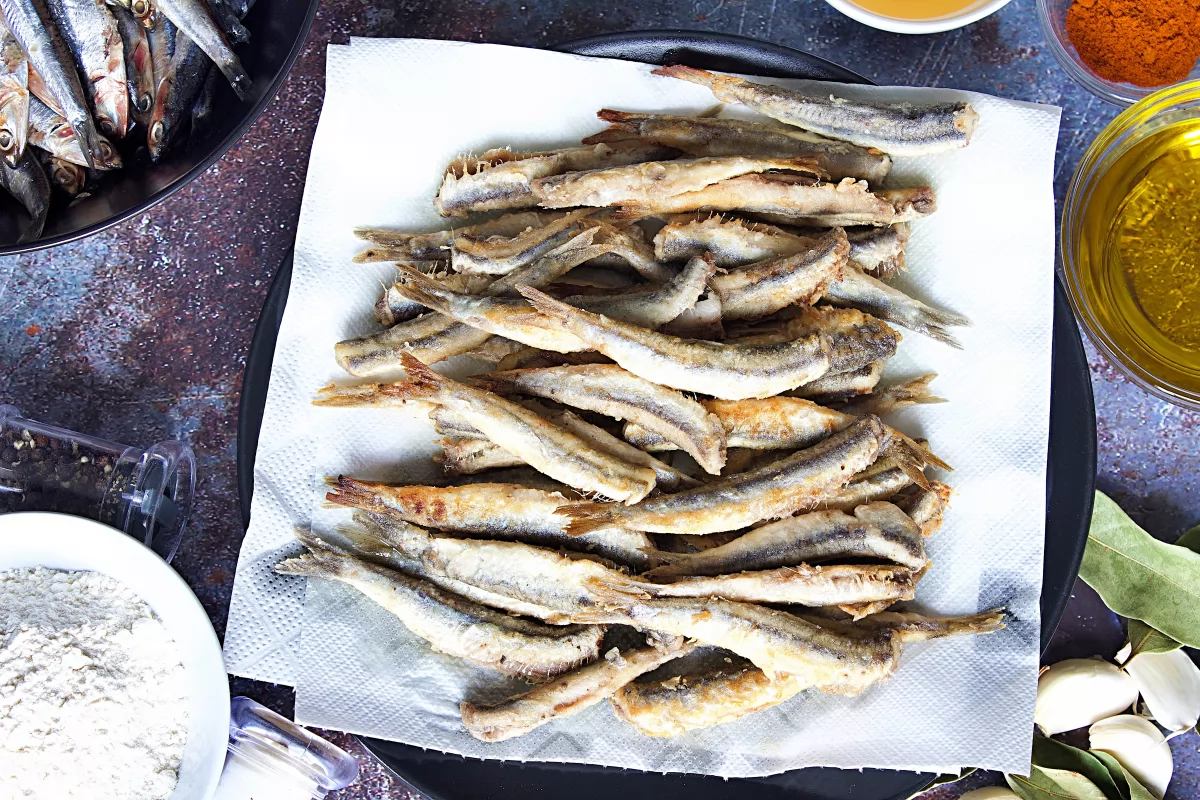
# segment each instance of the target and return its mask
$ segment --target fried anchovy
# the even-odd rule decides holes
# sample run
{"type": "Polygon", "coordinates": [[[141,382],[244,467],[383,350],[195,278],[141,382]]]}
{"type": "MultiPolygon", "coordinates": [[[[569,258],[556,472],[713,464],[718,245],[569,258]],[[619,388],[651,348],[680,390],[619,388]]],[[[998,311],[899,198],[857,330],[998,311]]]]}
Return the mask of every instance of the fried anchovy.
{"type": "Polygon", "coordinates": [[[694,156],[725,156],[738,155],[786,158],[813,158],[816,166],[835,180],[851,177],[875,184],[883,181],[892,166],[891,159],[881,151],[856,146],[785,126],[738,119],[641,114],[604,109],[597,113],[600,118],[610,123],[610,128],[583,140],[584,144],[608,143],[635,140],[671,147],[694,156]]]}
{"type": "Polygon", "coordinates": [[[729,600],[754,603],[791,604],[816,607],[885,601],[889,603],[912,598],[914,589],[913,571],[907,567],[895,565],[834,565],[816,566],[800,563],[793,566],[706,576],[683,576],[646,590],[647,594],[656,597],[683,597],[692,598],[721,597],[729,600]]]}
{"type": "Polygon", "coordinates": [[[924,536],[928,537],[940,529],[953,491],[947,484],[931,480],[929,489],[918,487],[911,487],[895,498],[896,504],[916,522],[924,536]]]}
{"type": "MultiPolygon", "coordinates": [[[[404,322],[377,334],[339,342],[335,347],[335,355],[340,366],[352,375],[367,377],[394,371],[400,368],[400,355],[406,352],[424,363],[431,364],[469,351],[481,345],[491,334],[439,314],[429,314],[404,322]]],[[[586,230],[545,256],[494,281],[483,290],[486,297],[512,295],[518,286],[543,286],[580,264],[608,251],[609,245],[592,245],[593,230],[586,230]]]]}
{"type": "Polygon", "coordinates": [[[508,371],[512,370],[541,368],[555,366],[606,363],[613,363],[605,356],[595,351],[589,351],[574,353],[557,353],[549,351],[543,351],[536,348],[526,348],[501,360],[497,365],[497,371],[508,371]]]}
{"type": "Polygon", "coordinates": [[[887,468],[856,476],[834,496],[820,503],[817,508],[832,510],[852,511],[859,506],[876,501],[889,500],[902,490],[913,485],[914,481],[910,470],[897,465],[890,459],[881,458],[877,461],[878,466],[887,468]]]}
{"type": "MultiPolygon", "coordinates": [[[[563,216],[562,212],[521,211],[510,213],[473,225],[428,233],[411,233],[384,228],[360,227],[354,229],[355,236],[391,253],[391,256],[370,260],[449,260],[449,245],[455,238],[466,236],[481,240],[493,237],[513,238],[529,230],[545,227],[563,216]]],[[[354,258],[355,262],[364,261],[359,255],[354,258]]]]}
{"type": "Polygon", "coordinates": [[[725,433],[719,419],[710,413],[699,403],[678,392],[639,377],[616,365],[558,366],[546,369],[486,373],[472,378],[476,384],[502,394],[515,393],[530,394],[618,419],[636,422],[641,428],[653,432],[693,456],[708,473],[719,474],[725,459],[725,433]]]}
{"type": "Polygon", "coordinates": [[[579,172],[574,172],[535,179],[531,186],[534,197],[542,208],[563,208],[577,206],[593,206],[604,207],[649,202],[658,197],[688,193],[737,176],[774,170],[784,170],[819,176],[812,160],[781,158],[750,158],[739,156],[723,157],[653,161],[626,166],[579,172]]]}
{"type": "MultiPolygon", "coordinates": [[[[856,406],[835,410],[801,398],[783,397],[735,401],[713,400],[701,401],[701,405],[720,420],[728,447],[756,450],[786,449],[808,446],[849,425],[859,416],[868,413],[880,415],[917,404],[941,402],[941,398],[929,396],[928,383],[933,376],[923,376],[912,381],[892,387],[876,396],[868,407],[856,406]]],[[[627,423],[623,432],[624,438],[639,448],[654,452],[674,449],[674,443],[635,423],[627,423]]]]}
{"type": "Polygon", "coordinates": [[[770,396],[812,380],[826,373],[830,366],[829,342],[822,333],[781,344],[750,346],[681,339],[577,309],[530,288],[522,288],[521,292],[541,311],[583,341],[634,374],[660,384],[684,391],[695,391],[726,399],[770,396]]]}
{"type": "Polygon", "coordinates": [[[619,689],[610,700],[618,717],[632,725],[642,734],[658,737],[675,737],[689,731],[734,721],[748,715],[777,705],[812,687],[809,683],[792,675],[782,675],[772,679],[751,663],[738,667],[729,667],[678,676],[665,681],[632,682],[619,689]]]}
{"type": "Polygon", "coordinates": [[[576,436],[547,422],[535,413],[491,393],[461,384],[430,369],[409,354],[401,353],[401,363],[409,375],[409,382],[360,386],[326,387],[315,402],[319,405],[350,406],[402,406],[406,401],[423,400],[449,407],[498,445],[550,477],[584,492],[590,492],[619,501],[633,503],[643,498],[654,488],[656,477],[653,470],[628,464],[595,449],[576,436]]]}
{"type": "Polygon", "coordinates": [[[711,293],[701,300],[691,309],[687,310],[662,328],[661,332],[677,337],[689,339],[719,340],[724,338],[725,334],[722,319],[722,311],[720,300],[711,293]]]}
{"type": "Polygon", "coordinates": [[[646,561],[644,550],[651,546],[644,533],[609,527],[578,537],[566,533],[567,518],[555,512],[567,501],[561,494],[509,484],[482,483],[444,488],[427,486],[392,486],[340,476],[330,480],[329,502],[389,516],[408,523],[469,535],[588,552],[639,569],[646,561]]]}
{"type": "MultiPolygon", "coordinates": [[[[608,453],[630,464],[648,467],[654,470],[657,477],[656,488],[663,491],[675,491],[681,488],[696,486],[700,483],[642,450],[590,423],[567,410],[551,410],[532,403],[521,403],[552,423],[574,434],[599,451],[608,453]]],[[[479,431],[460,429],[464,423],[439,409],[431,414],[439,433],[463,438],[441,442],[443,449],[440,463],[448,474],[475,474],[486,469],[520,466],[525,463],[484,438],[479,431]]]]}
{"type": "Polygon", "coordinates": [[[565,243],[583,228],[585,217],[594,212],[585,209],[570,212],[543,226],[531,228],[512,237],[506,237],[493,234],[486,237],[465,233],[455,236],[450,245],[451,266],[457,272],[472,272],[497,275],[506,274],[539,258],[565,243]]]}
{"type": "Polygon", "coordinates": [[[666,283],[676,274],[671,266],[657,263],[652,245],[645,241],[643,232],[635,225],[620,226],[607,222],[594,223],[597,230],[597,240],[611,247],[611,255],[597,259],[596,264],[600,265],[608,258],[623,261],[635,270],[645,280],[656,283],[666,283]]]}
{"type": "Polygon", "coordinates": [[[855,101],[835,96],[822,84],[813,84],[803,90],[755,83],[744,79],[684,66],[667,66],[654,70],[654,74],[677,78],[708,87],[719,101],[740,104],[779,121],[829,137],[876,149],[897,157],[921,156],[966,146],[978,122],[978,115],[968,102],[949,102],[926,104],[855,101]]]}
{"type": "Polygon", "coordinates": [[[366,595],[395,616],[413,633],[429,642],[434,650],[492,668],[503,674],[543,680],[596,658],[603,630],[600,626],[564,630],[519,619],[456,596],[431,584],[354,557],[314,538],[309,538],[305,543],[311,550],[307,554],[281,562],[275,569],[279,574],[315,577],[345,583],[366,595]]]}
{"type": "MultiPolygon", "coordinates": [[[[763,260],[791,255],[811,250],[822,232],[814,230],[811,235],[799,235],[765,223],[748,221],[712,213],[698,213],[675,215],[654,237],[656,257],[664,261],[684,260],[702,252],[711,252],[718,266],[738,266],[763,260]]],[[[885,227],[853,227],[845,229],[850,245],[848,261],[874,277],[885,278],[904,270],[904,253],[911,230],[906,222],[885,227]]]]}
{"type": "Polygon", "coordinates": [[[812,250],[768,260],[717,275],[709,282],[720,301],[724,320],[730,320],[762,318],[790,305],[810,305],[819,300],[832,284],[840,279],[847,261],[849,244],[843,229],[835,228],[817,242],[812,250]]]}
{"type": "Polygon", "coordinates": [[[674,151],[654,145],[644,145],[634,142],[614,146],[600,145],[534,153],[517,153],[507,150],[490,150],[477,159],[458,159],[449,166],[434,202],[435,209],[443,216],[465,216],[474,212],[532,207],[538,205],[530,187],[534,180],[552,175],[627,165],[671,156],[674,151]]]}
{"type": "MultiPolygon", "coordinates": [[[[653,736],[677,736],[691,730],[729,722],[784,702],[802,691],[815,687],[811,682],[792,675],[769,677],[758,667],[747,665],[707,670],[662,681],[647,680],[626,685],[610,699],[616,713],[643,733],[653,736]]],[[[841,633],[851,636],[861,636],[874,621],[881,628],[894,630],[893,635],[902,642],[915,641],[922,635],[932,638],[943,636],[985,634],[1003,627],[1002,618],[996,611],[970,617],[941,619],[918,618],[914,615],[878,614],[854,625],[833,623],[819,618],[811,618],[825,626],[838,625],[841,633]]]]}
{"type": "Polygon", "coordinates": [[[916,522],[896,506],[885,502],[877,502],[857,507],[852,515],[839,511],[816,511],[780,520],[755,529],[721,546],[693,554],[655,553],[657,557],[670,562],[647,572],[646,577],[658,580],[690,575],[718,575],[753,570],[762,570],[849,558],[868,558],[885,560],[916,570],[923,568],[926,562],[922,533],[916,522]]]}
{"type": "Polygon", "coordinates": [[[826,299],[835,304],[855,308],[952,346],[961,349],[961,345],[946,328],[957,326],[970,326],[970,320],[958,314],[933,308],[870,276],[853,266],[848,266],[841,280],[831,285],[825,293],[826,299]]]}
{"type": "Polygon", "coordinates": [[[613,295],[579,295],[566,297],[564,302],[581,309],[632,324],[652,329],[657,329],[679,317],[683,313],[693,308],[708,286],[717,268],[709,259],[699,257],[690,260],[680,272],[664,284],[613,295]]]}
{"type": "Polygon", "coordinates": [[[870,192],[865,183],[846,179],[838,183],[817,183],[790,175],[752,174],[729,179],[695,191],[667,196],[656,196],[644,202],[624,204],[618,215],[631,218],[696,211],[734,211],[783,219],[790,224],[826,227],[864,225],[881,226],[916,220],[936,211],[934,193],[927,187],[870,192]]]}
{"type": "Polygon", "coordinates": [[[23,156],[28,139],[30,94],[28,86],[29,76],[29,62],[24,50],[0,17],[0,152],[9,165],[15,167],[23,156]]]}
{"type": "Polygon", "coordinates": [[[637,677],[693,650],[695,645],[677,639],[662,646],[652,646],[624,650],[611,649],[599,660],[520,695],[508,699],[497,705],[481,706],[465,701],[460,704],[460,711],[465,728],[475,738],[490,742],[507,740],[527,733],[553,720],[572,716],[606,699],[637,677]]]}
{"type": "Polygon", "coordinates": [[[647,500],[631,507],[608,504],[579,504],[558,509],[571,519],[570,533],[583,533],[595,527],[613,525],[650,532],[702,534],[736,530],[760,521],[778,518],[820,506],[835,496],[855,474],[870,465],[892,442],[888,429],[875,416],[864,416],[842,431],[813,446],[761,468],[723,478],[703,487],[647,500]]]}
{"type": "Polygon", "coordinates": [[[830,361],[828,373],[847,373],[886,359],[895,354],[901,337],[897,331],[879,319],[854,309],[822,307],[793,307],[794,316],[769,332],[727,341],[744,345],[767,346],[773,344],[779,344],[820,334],[829,343],[830,361]]]}
{"type": "MultiPolygon", "coordinates": [[[[415,318],[428,311],[428,308],[407,298],[395,285],[389,285],[374,306],[376,319],[385,327],[390,327],[415,318]]],[[[453,291],[468,294],[481,294],[494,281],[494,277],[489,275],[467,274],[443,274],[438,276],[439,282],[445,287],[453,291]]],[[[439,265],[444,262],[410,262],[404,265],[427,273],[426,265],[439,265]]]]}
{"type": "Polygon", "coordinates": [[[838,373],[832,372],[798,388],[787,393],[788,395],[810,399],[820,403],[840,402],[871,393],[879,383],[884,369],[884,361],[876,361],[863,367],[847,372],[838,373]]]}

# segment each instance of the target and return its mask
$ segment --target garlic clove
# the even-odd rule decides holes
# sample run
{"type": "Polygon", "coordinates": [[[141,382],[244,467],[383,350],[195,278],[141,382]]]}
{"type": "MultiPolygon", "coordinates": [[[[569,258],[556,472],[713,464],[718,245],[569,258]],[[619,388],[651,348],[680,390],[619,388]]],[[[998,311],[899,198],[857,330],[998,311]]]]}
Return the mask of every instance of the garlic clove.
{"type": "Polygon", "coordinates": [[[971,791],[961,796],[959,800],[1021,800],[1020,796],[1006,787],[987,787],[971,791]]]}
{"type": "Polygon", "coordinates": [[[1090,748],[1108,753],[1122,765],[1137,781],[1158,798],[1163,798],[1173,771],[1173,759],[1169,746],[1159,729],[1146,718],[1133,715],[1118,715],[1097,722],[1089,728],[1090,748]]]}
{"type": "Polygon", "coordinates": [[[1041,673],[1038,683],[1034,720],[1038,727],[1048,736],[1084,727],[1125,710],[1137,700],[1138,689],[1132,678],[1113,664],[1095,659],[1071,659],[1055,663],[1041,673]]]}
{"type": "Polygon", "coordinates": [[[1163,727],[1173,732],[1185,731],[1195,726],[1200,719],[1200,669],[1181,649],[1162,653],[1141,653],[1133,657],[1124,668],[1134,681],[1151,715],[1163,727]]]}

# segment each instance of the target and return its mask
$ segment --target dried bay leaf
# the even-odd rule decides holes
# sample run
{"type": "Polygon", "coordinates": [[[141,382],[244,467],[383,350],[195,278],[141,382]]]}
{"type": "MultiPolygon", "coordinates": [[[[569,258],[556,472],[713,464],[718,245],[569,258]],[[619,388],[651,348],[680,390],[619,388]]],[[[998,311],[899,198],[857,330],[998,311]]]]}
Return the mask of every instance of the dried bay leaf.
{"type": "Polygon", "coordinates": [[[1142,785],[1112,756],[1101,751],[1089,751],[1092,755],[1104,764],[1118,785],[1123,788],[1124,796],[1132,800],[1160,800],[1142,785]]]}
{"type": "Polygon", "coordinates": [[[1079,576],[1099,594],[1109,608],[1126,617],[1141,620],[1171,638],[1193,647],[1200,646],[1200,555],[1186,548],[1157,541],[1138,526],[1107,495],[1097,492],[1094,512],[1079,576]]]}
{"type": "Polygon", "coordinates": [[[1077,796],[1061,786],[1043,770],[1037,766],[1033,766],[1028,777],[1016,775],[1006,774],[1005,779],[1011,789],[1023,800],[1080,800],[1077,796]]]}
{"type": "Polygon", "coordinates": [[[1053,771],[1067,771],[1081,775],[1100,792],[1106,800],[1128,800],[1128,796],[1123,793],[1106,765],[1090,753],[1055,740],[1035,735],[1033,743],[1032,763],[1050,774],[1056,783],[1062,784],[1053,771]]]}

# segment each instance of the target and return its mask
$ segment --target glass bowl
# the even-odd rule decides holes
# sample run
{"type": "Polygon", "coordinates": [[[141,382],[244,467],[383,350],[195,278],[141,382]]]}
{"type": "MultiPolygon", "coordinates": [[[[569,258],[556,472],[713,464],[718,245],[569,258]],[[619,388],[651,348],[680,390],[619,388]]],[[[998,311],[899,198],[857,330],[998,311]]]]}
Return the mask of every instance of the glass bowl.
{"type": "Polygon", "coordinates": [[[963,27],[998,11],[1012,0],[976,0],[955,12],[941,16],[924,19],[903,19],[874,12],[864,8],[850,0],[826,0],[828,4],[843,14],[863,24],[885,31],[907,34],[927,34],[947,31],[963,27]]]}
{"type": "MultiPolygon", "coordinates": [[[[1037,0],[1038,14],[1046,41],[1060,65],[1074,80],[1096,96],[1115,105],[1127,106],[1168,87],[1143,87],[1123,82],[1114,82],[1100,76],[1083,62],[1067,34],[1066,27],[1067,13],[1074,0],[1037,0]]],[[[1182,84],[1200,77],[1200,64],[1197,65],[1182,84]]]]}
{"type": "Polygon", "coordinates": [[[1111,229],[1098,226],[1115,218],[1128,192],[1113,194],[1113,185],[1133,186],[1151,166],[1138,167],[1134,159],[1123,159],[1134,145],[1173,127],[1187,125],[1200,147],[1200,128],[1191,129],[1200,119],[1200,80],[1192,80],[1165,88],[1135,103],[1115,118],[1088,147],[1074,174],[1065,199],[1060,236],[1060,272],[1076,316],[1097,348],[1136,384],[1166,401],[1200,411],[1200,368],[1184,362],[1194,359],[1194,352],[1153,330],[1126,280],[1113,280],[1104,260],[1108,252],[1096,244],[1111,238],[1111,229]],[[1088,219],[1088,209],[1099,203],[1099,219],[1088,219]]]}

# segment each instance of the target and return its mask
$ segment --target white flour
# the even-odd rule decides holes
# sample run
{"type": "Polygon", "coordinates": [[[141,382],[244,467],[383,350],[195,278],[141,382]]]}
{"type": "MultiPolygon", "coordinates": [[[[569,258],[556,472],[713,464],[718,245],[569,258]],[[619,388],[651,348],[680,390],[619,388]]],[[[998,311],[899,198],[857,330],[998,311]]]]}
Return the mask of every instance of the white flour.
{"type": "Polygon", "coordinates": [[[174,642],[148,606],[120,582],[101,574],[31,568],[0,572],[0,800],[35,798],[94,798],[108,800],[158,800],[169,797],[175,787],[187,732],[186,690],[184,672],[174,642]]]}

